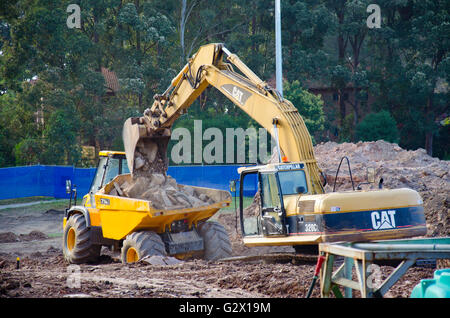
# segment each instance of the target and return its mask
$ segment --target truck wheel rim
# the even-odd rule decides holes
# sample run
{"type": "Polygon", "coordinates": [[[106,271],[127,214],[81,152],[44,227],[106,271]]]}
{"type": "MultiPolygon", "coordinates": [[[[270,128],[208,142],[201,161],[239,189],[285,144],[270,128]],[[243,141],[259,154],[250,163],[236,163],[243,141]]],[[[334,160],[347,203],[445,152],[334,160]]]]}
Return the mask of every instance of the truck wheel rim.
{"type": "Polygon", "coordinates": [[[127,250],[126,259],[127,263],[133,263],[138,261],[138,254],[135,248],[131,247],[127,250]]]}
{"type": "Polygon", "coordinates": [[[67,247],[69,251],[72,251],[74,249],[76,240],[76,234],[74,229],[72,228],[70,228],[67,235],[67,247]]]}

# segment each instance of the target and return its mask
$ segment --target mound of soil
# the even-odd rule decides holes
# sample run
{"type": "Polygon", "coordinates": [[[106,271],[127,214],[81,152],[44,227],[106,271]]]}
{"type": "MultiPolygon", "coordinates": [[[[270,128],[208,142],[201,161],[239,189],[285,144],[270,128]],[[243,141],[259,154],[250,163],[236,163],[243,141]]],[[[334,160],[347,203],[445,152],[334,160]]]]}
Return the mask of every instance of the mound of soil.
{"type": "MultiPolygon", "coordinates": [[[[322,143],[315,146],[314,150],[319,166],[327,177],[328,184],[325,189],[327,193],[332,191],[338,166],[342,157],[347,156],[350,163],[354,185],[367,181],[367,167],[375,168],[376,184],[362,185],[363,189],[378,189],[378,180],[383,179],[383,186],[387,188],[410,188],[418,191],[423,198],[426,218],[428,227],[427,236],[448,236],[450,232],[450,174],[450,162],[429,156],[424,149],[411,151],[403,149],[396,144],[380,140],[375,142],[344,143],[340,144],[333,142],[322,143]]],[[[336,191],[351,190],[352,186],[348,169],[347,163],[344,159],[336,183],[336,191]]]]}
{"type": "Polygon", "coordinates": [[[30,233],[26,234],[20,234],[18,235],[12,232],[6,232],[0,233],[0,243],[10,243],[15,242],[28,241],[43,240],[48,238],[49,237],[45,234],[39,231],[31,231],[30,233]]]}
{"type": "Polygon", "coordinates": [[[145,176],[134,177],[130,180],[125,182],[120,185],[116,183],[114,184],[115,188],[108,194],[113,195],[118,195],[150,201],[152,206],[156,209],[175,209],[197,207],[214,204],[214,200],[203,193],[198,193],[193,187],[184,185],[178,185],[175,179],[167,175],[155,173],[144,177],[145,176]]]}

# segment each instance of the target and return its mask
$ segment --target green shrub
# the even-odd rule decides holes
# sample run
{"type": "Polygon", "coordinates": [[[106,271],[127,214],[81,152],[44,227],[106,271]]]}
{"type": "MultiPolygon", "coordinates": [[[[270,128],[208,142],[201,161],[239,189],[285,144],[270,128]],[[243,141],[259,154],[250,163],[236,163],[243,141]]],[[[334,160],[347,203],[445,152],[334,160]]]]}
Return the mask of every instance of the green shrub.
{"type": "Polygon", "coordinates": [[[372,113],[367,115],[356,127],[356,132],[355,137],[357,141],[372,141],[383,140],[388,142],[397,143],[399,142],[399,132],[397,128],[397,124],[395,120],[388,111],[383,110],[377,113],[372,113]]]}

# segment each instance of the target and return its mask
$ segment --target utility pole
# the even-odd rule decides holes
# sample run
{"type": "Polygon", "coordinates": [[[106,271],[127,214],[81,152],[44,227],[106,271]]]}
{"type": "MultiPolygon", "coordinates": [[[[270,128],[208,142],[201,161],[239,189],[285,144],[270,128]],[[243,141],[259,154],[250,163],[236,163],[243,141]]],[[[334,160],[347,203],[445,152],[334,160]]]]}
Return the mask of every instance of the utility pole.
{"type": "Polygon", "coordinates": [[[276,88],[281,95],[282,97],[283,95],[282,78],[282,58],[281,35],[281,15],[280,0],[275,0],[275,31],[276,53],[276,88]]]}

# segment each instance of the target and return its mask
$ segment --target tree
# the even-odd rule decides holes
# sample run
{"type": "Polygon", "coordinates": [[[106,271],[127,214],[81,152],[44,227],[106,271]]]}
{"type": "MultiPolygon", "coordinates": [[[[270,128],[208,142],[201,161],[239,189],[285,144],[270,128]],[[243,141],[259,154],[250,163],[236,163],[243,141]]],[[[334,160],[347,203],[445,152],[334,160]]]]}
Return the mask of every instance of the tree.
{"type": "Polygon", "coordinates": [[[388,111],[382,111],[377,113],[371,113],[364,117],[364,118],[356,127],[356,140],[365,141],[371,141],[384,140],[388,142],[397,143],[399,142],[399,133],[397,128],[397,124],[395,120],[388,111]]]}
{"type": "Polygon", "coordinates": [[[324,129],[324,125],[325,119],[323,109],[323,102],[320,97],[313,94],[302,88],[299,81],[294,81],[290,83],[286,82],[284,84],[284,97],[293,103],[293,105],[297,108],[305,123],[311,135],[316,135],[324,129]]]}
{"type": "Polygon", "coordinates": [[[41,157],[42,158],[41,163],[48,164],[54,164],[63,165],[69,163],[78,164],[81,158],[81,150],[77,143],[78,114],[75,111],[75,107],[63,109],[65,110],[60,109],[52,113],[49,122],[44,132],[44,145],[41,157]]]}
{"type": "Polygon", "coordinates": [[[383,27],[374,32],[370,49],[375,53],[369,76],[372,80],[371,89],[376,101],[374,106],[378,109],[386,109],[394,116],[399,125],[401,138],[400,145],[406,148],[413,148],[424,147],[429,155],[433,155],[433,137],[439,133],[438,119],[448,108],[448,90],[444,87],[449,81],[448,68],[450,59],[448,55],[450,44],[448,37],[450,30],[448,6],[447,1],[407,1],[395,3],[384,1],[381,5],[385,7],[383,11],[386,18],[383,27]]]}

